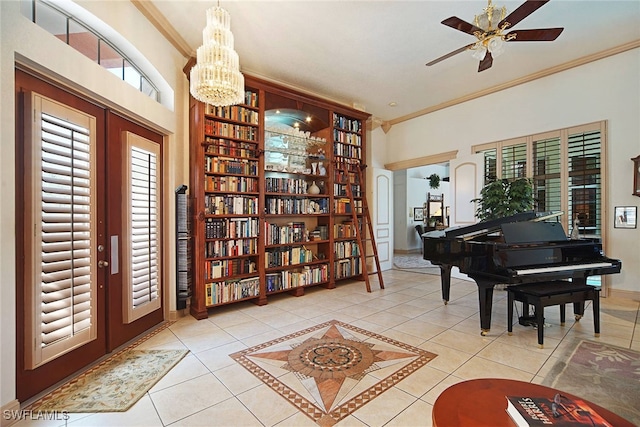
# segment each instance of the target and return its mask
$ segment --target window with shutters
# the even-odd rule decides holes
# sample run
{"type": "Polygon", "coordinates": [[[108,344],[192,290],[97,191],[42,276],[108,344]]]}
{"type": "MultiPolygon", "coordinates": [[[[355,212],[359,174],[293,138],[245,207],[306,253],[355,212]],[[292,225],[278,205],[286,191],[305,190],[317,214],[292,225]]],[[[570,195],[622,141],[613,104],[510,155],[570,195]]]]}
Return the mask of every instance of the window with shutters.
{"type": "Polygon", "coordinates": [[[533,187],[536,204],[536,210],[540,212],[557,212],[562,210],[561,146],[559,137],[552,137],[533,141],[532,161],[533,167],[533,187]]]}
{"type": "Polygon", "coordinates": [[[520,144],[502,146],[502,172],[501,177],[504,179],[513,180],[524,177],[526,176],[527,156],[527,146],[525,142],[520,144]]]}
{"type": "Polygon", "coordinates": [[[572,220],[576,220],[581,233],[587,235],[596,237],[600,235],[602,222],[600,206],[602,198],[601,171],[601,135],[599,131],[585,131],[587,132],[569,133],[568,138],[567,155],[569,160],[568,165],[568,184],[569,188],[568,197],[568,211],[572,220]]]}
{"type": "Polygon", "coordinates": [[[25,192],[27,200],[27,231],[29,235],[29,250],[27,254],[27,265],[31,274],[29,283],[24,285],[29,303],[26,330],[28,348],[25,352],[27,369],[33,369],[96,338],[96,292],[95,249],[96,227],[95,194],[95,118],[33,93],[30,98],[33,116],[31,134],[33,139],[26,149],[32,172],[27,176],[25,192]]]}
{"type": "Polygon", "coordinates": [[[125,262],[126,293],[124,291],[124,318],[126,323],[130,323],[159,308],[161,304],[160,294],[160,205],[159,196],[160,174],[158,167],[160,148],[158,144],[132,133],[127,132],[125,136],[128,155],[128,166],[126,183],[130,199],[125,213],[126,235],[124,239],[125,253],[130,262],[125,262]]]}
{"type": "Polygon", "coordinates": [[[531,177],[533,182],[536,210],[540,212],[563,212],[562,222],[567,233],[571,232],[577,219],[580,238],[603,238],[604,208],[603,202],[605,185],[603,181],[606,176],[602,169],[606,163],[603,159],[606,149],[605,141],[606,123],[605,121],[515,139],[479,145],[472,148],[473,153],[485,153],[485,185],[497,171],[497,179],[515,179],[521,176],[531,177]],[[495,163],[503,165],[498,172],[495,167],[495,163]]]}

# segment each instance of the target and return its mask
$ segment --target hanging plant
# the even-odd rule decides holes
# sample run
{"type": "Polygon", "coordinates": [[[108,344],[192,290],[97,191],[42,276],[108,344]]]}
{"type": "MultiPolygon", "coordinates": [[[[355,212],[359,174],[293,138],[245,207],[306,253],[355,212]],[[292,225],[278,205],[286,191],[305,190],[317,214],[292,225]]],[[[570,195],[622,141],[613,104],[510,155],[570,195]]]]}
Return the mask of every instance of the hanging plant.
{"type": "Polygon", "coordinates": [[[440,178],[438,174],[434,173],[427,178],[429,181],[429,185],[431,189],[438,189],[439,187],[440,182],[440,178]]]}

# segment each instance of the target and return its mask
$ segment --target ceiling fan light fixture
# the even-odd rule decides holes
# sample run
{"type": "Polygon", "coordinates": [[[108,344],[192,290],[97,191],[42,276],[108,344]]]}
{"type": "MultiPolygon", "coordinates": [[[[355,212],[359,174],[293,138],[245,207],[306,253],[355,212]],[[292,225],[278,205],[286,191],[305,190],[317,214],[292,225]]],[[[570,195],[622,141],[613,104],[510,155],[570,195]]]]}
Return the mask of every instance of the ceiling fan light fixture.
{"type": "Polygon", "coordinates": [[[477,60],[482,61],[485,57],[487,52],[487,48],[481,43],[477,43],[472,50],[472,57],[477,60]]]}
{"type": "Polygon", "coordinates": [[[505,18],[506,14],[506,7],[504,6],[497,8],[493,5],[491,0],[488,0],[488,6],[483,9],[483,13],[475,16],[474,21],[475,26],[482,29],[486,32],[492,31],[498,28],[498,24],[505,18]]]}
{"type": "Polygon", "coordinates": [[[488,43],[488,49],[491,53],[494,58],[496,58],[501,55],[504,51],[504,41],[502,37],[498,36],[491,38],[488,43]]]}
{"type": "Polygon", "coordinates": [[[196,99],[202,102],[216,106],[228,106],[244,102],[244,77],[239,70],[239,57],[234,48],[234,39],[230,27],[230,14],[218,5],[207,10],[207,24],[203,31],[203,45],[197,49],[197,60],[190,72],[190,93],[196,99]]]}

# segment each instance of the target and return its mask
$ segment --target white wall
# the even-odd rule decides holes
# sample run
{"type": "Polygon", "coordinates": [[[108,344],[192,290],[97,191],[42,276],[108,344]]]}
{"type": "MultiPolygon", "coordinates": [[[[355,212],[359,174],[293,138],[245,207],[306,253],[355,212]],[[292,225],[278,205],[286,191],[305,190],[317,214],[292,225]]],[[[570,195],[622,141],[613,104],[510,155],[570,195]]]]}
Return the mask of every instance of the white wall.
{"type": "MultiPolygon", "coordinates": [[[[0,107],[0,189],[4,201],[0,205],[0,403],[2,409],[15,403],[15,329],[16,284],[15,257],[15,221],[16,215],[14,178],[15,174],[15,129],[14,70],[16,61],[26,64],[60,82],[75,89],[152,127],[166,135],[164,147],[165,169],[165,186],[168,190],[165,196],[165,235],[170,237],[174,222],[173,191],[180,183],[188,182],[188,85],[182,69],[186,61],[146,20],[129,1],[91,1],[77,2],[83,7],[100,18],[133,44],[156,68],[172,89],[174,98],[168,108],[150,99],[31,22],[20,14],[19,1],[4,1],[0,2],[0,92],[3,96],[0,107]]],[[[170,254],[174,253],[172,239],[167,239],[167,255],[165,261],[169,271],[166,278],[170,289],[175,289],[174,263],[170,254]]],[[[175,291],[169,305],[175,308],[175,291]]]]}
{"type": "Polygon", "coordinates": [[[640,206],[640,198],[632,196],[632,158],[640,154],[640,49],[635,49],[474,100],[407,121],[393,126],[387,135],[387,162],[395,162],[436,154],[446,147],[448,151],[457,149],[460,156],[471,154],[470,147],[475,144],[491,142],[604,120],[608,121],[607,203],[608,221],[606,225],[607,240],[605,244],[607,256],[623,260],[622,273],[608,278],[614,295],[617,290],[624,295],[640,298],[640,229],[614,229],[612,209],[616,206],[640,206]],[[432,144],[415,145],[415,140],[438,141],[438,145],[432,144]]]}

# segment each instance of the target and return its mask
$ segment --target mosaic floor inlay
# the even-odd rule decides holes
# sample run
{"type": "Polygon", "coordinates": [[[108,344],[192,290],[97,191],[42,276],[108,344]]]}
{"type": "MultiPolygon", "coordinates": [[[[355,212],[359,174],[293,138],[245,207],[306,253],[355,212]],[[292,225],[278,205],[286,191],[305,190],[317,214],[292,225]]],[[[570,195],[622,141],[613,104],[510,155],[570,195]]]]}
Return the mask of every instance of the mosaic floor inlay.
{"type": "Polygon", "coordinates": [[[229,355],[235,360],[321,426],[332,426],[435,358],[434,354],[377,334],[334,320],[327,322],[229,355]]]}

